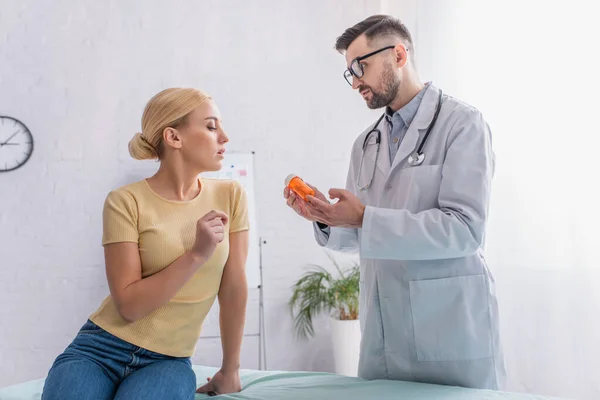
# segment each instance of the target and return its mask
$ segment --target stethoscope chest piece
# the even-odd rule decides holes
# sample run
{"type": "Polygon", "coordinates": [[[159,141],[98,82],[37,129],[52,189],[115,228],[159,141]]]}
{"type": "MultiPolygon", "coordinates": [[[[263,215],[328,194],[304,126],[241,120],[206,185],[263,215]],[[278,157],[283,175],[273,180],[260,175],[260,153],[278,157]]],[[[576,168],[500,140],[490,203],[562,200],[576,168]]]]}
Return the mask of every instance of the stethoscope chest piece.
{"type": "Polygon", "coordinates": [[[408,163],[412,166],[418,166],[422,164],[425,158],[425,154],[423,153],[422,153],[415,152],[410,155],[408,159],[408,163]]]}

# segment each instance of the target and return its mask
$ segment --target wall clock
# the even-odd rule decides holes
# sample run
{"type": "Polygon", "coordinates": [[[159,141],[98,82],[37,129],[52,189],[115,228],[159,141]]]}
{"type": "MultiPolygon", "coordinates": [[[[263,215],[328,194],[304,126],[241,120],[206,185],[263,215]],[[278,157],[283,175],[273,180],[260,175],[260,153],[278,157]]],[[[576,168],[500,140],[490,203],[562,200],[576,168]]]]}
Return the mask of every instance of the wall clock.
{"type": "Polygon", "coordinates": [[[33,138],[28,128],[21,122],[14,118],[6,116],[0,116],[0,172],[7,172],[15,170],[25,164],[31,156],[34,146],[33,138]]]}

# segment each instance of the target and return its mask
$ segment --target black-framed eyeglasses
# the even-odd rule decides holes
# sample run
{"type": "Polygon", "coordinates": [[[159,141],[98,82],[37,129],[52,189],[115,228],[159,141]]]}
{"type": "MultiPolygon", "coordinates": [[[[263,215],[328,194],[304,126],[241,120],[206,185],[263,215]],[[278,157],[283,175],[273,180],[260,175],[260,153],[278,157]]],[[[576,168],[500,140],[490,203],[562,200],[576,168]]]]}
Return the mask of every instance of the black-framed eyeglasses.
{"type": "Polygon", "coordinates": [[[372,52],[356,58],[351,62],[350,67],[344,71],[344,77],[350,86],[352,86],[352,76],[355,76],[357,78],[361,78],[364,74],[364,70],[361,61],[388,49],[392,49],[397,46],[390,45],[374,51],[372,52]]]}

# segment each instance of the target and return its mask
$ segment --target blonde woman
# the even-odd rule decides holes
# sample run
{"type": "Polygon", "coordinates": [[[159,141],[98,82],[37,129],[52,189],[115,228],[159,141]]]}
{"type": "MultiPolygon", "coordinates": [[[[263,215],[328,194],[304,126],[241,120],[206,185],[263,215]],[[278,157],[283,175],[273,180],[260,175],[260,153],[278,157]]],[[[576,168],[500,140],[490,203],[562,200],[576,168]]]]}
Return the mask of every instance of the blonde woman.
{"type": "Polygon", "coordinates": [[[135,135],[129,145],[130,154],[137,159],[158,159],[161,165],[155,175],[112,191],[107,195],[103,212],[103,244],[105,252],[106,272],[110,294],[92,314],[65,351],[57,357],[48,374],[42,396],[44,400],[101,399],[193,399],[196,391],[196,379],[190,363],[204,319],[218,296],[223,354],[222,368],[198,392],[230,393],[240,391],[239,364],[247,297],[245,266],[248,248],[248,219],[246,195],[237,182],[199,178],[199,173],[220,169],[228,137],[223,129],[217,106],[208,95],[196,89],[172,88],[160,92],[148,102],[142,118],[142,132],[135,135]]]}

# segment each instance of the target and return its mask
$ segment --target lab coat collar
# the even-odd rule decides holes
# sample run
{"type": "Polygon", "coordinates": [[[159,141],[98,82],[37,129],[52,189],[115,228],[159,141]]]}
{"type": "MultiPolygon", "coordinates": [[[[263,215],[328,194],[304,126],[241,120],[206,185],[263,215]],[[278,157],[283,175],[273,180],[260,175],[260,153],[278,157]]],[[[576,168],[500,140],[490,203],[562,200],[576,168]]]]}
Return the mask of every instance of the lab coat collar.
{"type": "Polygon", "coordinates": [[[419,108],[402,141],[392,164],[390,172],[409,156],[414,151],[421,133],[420,131],[426,129],[433,117],[437,104],[439,93],[439,89],[430,82],[425,92],[419,108]]]}
{"type": "MultiPolygon", "coordinates": [[[[369,158],[374,163],[377,156],[376,166],[387,178],[391,165],[388,148],[389,148],[389,140],[391,128],[390,122],[388,122],[386,118],[383,118],[378,125],[372,125],[368,132],[372,132],[373,129],[377,129],[381,132],[380,143],[378,152],[368,152],[363,156],[369,158]]],[[[370,139],[371,144],[375,139],[370,139]]],[[[368,173],[367,171],[362,173],[368,173]]]]}
{"type": "Polygon", "coordinates": [[[389,148],[389,141],[391,130],[391,123],[385,117],[381,122],[379,128],[381,132],[381,140],[379,154],[377,162],[377,166],[386,177],[388,176],[391,165],[390,155],[389,148]]]}
{"type": "Polygon", "coordinates": [[[437,104],[439,93],[439,89],[434,86],[432,82],[426,83],[427,87],[423,96],[423,98],[415,116],[411,124],[409,129],[413,127],[420,129],[426,128],[433,117],[437,104]]]}

